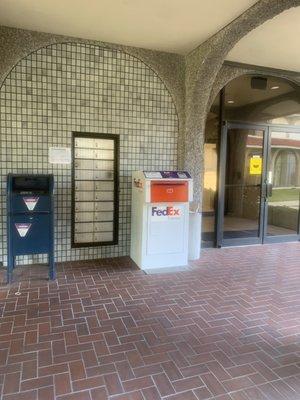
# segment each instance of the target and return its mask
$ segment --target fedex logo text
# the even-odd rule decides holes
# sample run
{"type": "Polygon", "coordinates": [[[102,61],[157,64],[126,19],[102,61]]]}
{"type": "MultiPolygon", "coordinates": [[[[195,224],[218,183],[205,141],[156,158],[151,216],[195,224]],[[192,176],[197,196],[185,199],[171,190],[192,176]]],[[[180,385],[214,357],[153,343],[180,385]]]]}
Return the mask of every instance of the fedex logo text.
{"type": "Polygon", "coordinates": [[[177,209],[172,206],[168,206],[164,208],[152,207],[152,216],[168,216],[172,217],[173,216],[180,216],[180,209],[177,209]]]}

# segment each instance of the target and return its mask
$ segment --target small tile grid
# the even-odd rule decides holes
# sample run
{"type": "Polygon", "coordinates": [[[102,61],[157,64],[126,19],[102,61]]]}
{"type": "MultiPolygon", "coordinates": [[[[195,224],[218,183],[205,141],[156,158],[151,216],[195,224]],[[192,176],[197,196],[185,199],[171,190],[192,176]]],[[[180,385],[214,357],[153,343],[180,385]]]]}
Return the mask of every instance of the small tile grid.
{"type": "Polygon", "coordinates": [[[127,257],[92,261],[79,261],[58,265],[58,280],[46,281],[47,268],[39,266],[17,267],[14,274],[15,282],[12,286],[1,285],[5,278],[5,271],[0,270],[0,398],[4,400],[246,400],[300,400],[300,320],[299,316],[300,296],[299,242],[268,245],[205,250],[189,271],[155,275],[146,275],[132,267],[127,257]]]}
{"type": "MultiPolygon", "coordinates": [[[[173,101],[165,86],[157,75],[141,61],[123,52],[88,44],[65,43],[53,45],[35,52],[19,62],[6,79],[0,91],[1,175],[1,190],[0,257],[6,264],[6,211],[5,180],[8,172],[21,173],[54,173],[56,188],[56,261],[88,259],[129,254],[131,193],[130,183],[132,171],[142,169],[175,169],[177,160],[178,119],[173,101]],[[120,135],[120,168],[119,245],[113,246],[71,249],[71,167],[67,165],[49,165],[48,160],[48,148],[52,146],[63,146],[70,147],[72,131],[99,133],[110,133],[120,135]]],[[[44,256],[25,256],[19,258],[18,263],[28,263],[46,261],[44,256]]]]}

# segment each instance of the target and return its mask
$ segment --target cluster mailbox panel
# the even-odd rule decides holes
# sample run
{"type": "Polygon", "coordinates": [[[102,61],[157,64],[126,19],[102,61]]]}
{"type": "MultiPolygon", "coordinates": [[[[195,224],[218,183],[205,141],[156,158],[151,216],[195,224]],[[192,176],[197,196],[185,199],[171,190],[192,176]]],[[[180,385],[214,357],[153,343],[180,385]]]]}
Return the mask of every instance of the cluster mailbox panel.
{"type": "Polygon", "coordinates": [[[73,247],[93,246],[104,244],[117,244],[118,206],[118,136],[106,134],[92,134],[73,133],[73,213],[72,236],[72,243],[73,247]]]}

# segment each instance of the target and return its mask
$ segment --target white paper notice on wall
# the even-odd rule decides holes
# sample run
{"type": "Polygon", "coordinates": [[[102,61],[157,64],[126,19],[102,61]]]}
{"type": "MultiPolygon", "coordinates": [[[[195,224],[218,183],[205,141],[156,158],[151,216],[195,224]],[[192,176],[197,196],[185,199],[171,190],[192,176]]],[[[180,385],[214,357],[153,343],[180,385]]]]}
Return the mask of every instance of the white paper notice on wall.
{"type": "Polygon", "coordinates": [[[67,147],[49,147],[49,163],[54,164],[71,164],[71,148],[67,147]]]}

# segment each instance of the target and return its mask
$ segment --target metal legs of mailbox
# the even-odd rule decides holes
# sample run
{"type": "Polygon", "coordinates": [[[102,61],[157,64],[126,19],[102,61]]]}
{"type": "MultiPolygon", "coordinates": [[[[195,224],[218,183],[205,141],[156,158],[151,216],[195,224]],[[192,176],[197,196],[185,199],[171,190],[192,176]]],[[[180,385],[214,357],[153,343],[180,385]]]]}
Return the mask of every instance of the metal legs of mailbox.
{"type": "Polygon", "coordinates": [[[11,255],[8,256],[7,269],[7,282],[8,284],[11,283],[12,279],[12,272],[15,267],[15,257],[14,257],[11,255]]]}
{"type": "Polygon", "coordinates": [[[50,253],[52,254],[49,254],[49,280],[53,280],[56,279],[56,274],[54,258],[54,253],[50,253]]]}
{"type": "MultiPolygon", "coordinates": [[[[13,256],[8,256],[7,267],[7,284],[8,284],[12,283],[12,279],[13,271],[15,267],[16,263],[16,258],[13,256]]],[[[48,257],[49,270],[48,272],[49,280],[55,280],[56,278],[56,271],[55,267],[54,254],[50,253],[48,257]]]]}

